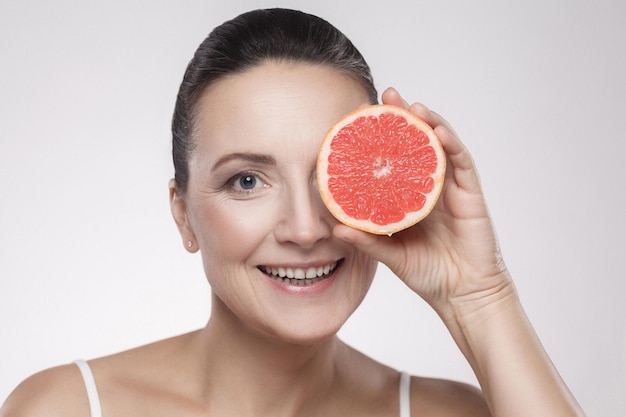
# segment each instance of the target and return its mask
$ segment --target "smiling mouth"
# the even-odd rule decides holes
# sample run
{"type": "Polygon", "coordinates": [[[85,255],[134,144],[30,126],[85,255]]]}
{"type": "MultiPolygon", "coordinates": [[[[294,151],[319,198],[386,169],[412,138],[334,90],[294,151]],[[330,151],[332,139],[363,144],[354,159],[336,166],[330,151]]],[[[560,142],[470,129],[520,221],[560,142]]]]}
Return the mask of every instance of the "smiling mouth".
{"type": "Polygon", "coordinates": [[[282,267],[259,266],[258,269],[274,280],[295,285],[309,285],[317,282],[329,277],[343,261],[343,258],[341,260],[317,267],[302,268],[282,267]]]}

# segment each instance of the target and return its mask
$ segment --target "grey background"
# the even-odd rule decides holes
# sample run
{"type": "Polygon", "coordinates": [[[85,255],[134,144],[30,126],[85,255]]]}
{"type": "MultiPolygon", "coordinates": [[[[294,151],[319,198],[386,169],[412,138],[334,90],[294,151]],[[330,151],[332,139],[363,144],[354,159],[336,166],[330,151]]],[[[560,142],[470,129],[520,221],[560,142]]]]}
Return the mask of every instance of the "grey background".
{"type": "MultiPolygon", "coordinates": [[[[527,311],[556,366],[589,415],[616,416],[626,408],[626,352],[624,238],[626,232],[624,190],[626,83],[626,3],[622,1],[378,1],[232,1],[227,4],[207,1],[26,1],[0,2],[0,333],[0,402],[25,377],[41,369],[81,358],[93,358],[198,328],[208,319],[209,292],[198,257],[184,252],[169,212],[167,182],[171,175],[169,124],[178,85],[192,52],[212,27],[247,9],[279,5],[302,9],[331,20],[355,42],[371,64],[379,91],[392,84],[411,101],[420,101],[446,116],[475,156],[505,256],[527,311]]],[[[473,374],[435,314],[382,267],[370,294],[342,331],[342,337],[364,352],[392,366],[414,373],[475,382],[473,374]]]]}

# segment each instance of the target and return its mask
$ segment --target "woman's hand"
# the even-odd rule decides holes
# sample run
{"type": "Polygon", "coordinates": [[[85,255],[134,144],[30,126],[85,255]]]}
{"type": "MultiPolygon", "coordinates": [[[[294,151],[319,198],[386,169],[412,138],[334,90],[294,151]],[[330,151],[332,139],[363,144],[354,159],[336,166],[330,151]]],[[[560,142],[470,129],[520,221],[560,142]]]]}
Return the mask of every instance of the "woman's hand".
{"type": "Polygon", "coordinates": [[[452,319],[453,310],[474,311],[506,295],[515,293],[503,262],[473,160],[448,123],[439,115],[418,103],[409,106],[394,88],[383,92],[382,103],[405,107],[432,126],[440,139],[447,155],[447,169],[440,199],[429,216],[414,226],[391,236],[379,236],[359,231],[340,224],[336,226],[334,233],[338,237],[348,241],[372,257],[384,263],[412,289],[428,302],[445,319],[452,319]]]}
{"type": "Polygon", "coordinates": [[[422,297],[437,311],[475,372],[493,416],[520,416],[539,415],[562,416],[585,416],[551,363],[522,308],[502,258],[472,158],[445,120],[421,104],[408,105],[394,89],[388,89],[383,95],[383,102],[407,108],[432,126],[442,143],[447,156],[447,170],[440,199],[428,217],[415,225],[390,237],[369,234],[338,223],[334,230],[335,236],[350,242],[368,255],[384,263],[411,288],[422,297]]]}

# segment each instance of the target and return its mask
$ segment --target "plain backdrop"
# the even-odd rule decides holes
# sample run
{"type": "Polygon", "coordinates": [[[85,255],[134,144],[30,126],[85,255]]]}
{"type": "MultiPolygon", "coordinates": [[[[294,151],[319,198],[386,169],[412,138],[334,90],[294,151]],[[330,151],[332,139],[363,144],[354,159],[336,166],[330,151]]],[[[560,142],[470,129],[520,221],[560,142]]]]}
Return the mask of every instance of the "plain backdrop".
{"type": "MultiPolygon", "coordinates": [[[[393,84],[411,101],[421,101],[445,116],[452,123],[476,160],[507,264],[512,271],[527,312],[557,368],[590,416],[619,416],[626,407],[626,326],[624,257],[626,229],[624,195],[626,152],[626,2],[620,0],[475,1],[248,1],[65,1],[1,0],[0,19],[0,402],[23,378],[39,370],[81,358],[93,358],[199,328],[208,320],[209,292],[198,256],[186,254],[169,213],[167,181],[172,175],[169,123],[179,82],[195,48],[214,26],[251,8],[281,6],[302,9],[328,19],[347,34],[369,60],[379,91],[393,84]]],[[[380,361],[415,374],[450,378],[475,383],[475,378],[440,321],[428,306],[382,267],[369,295],[340,333],[346,341],[380,361]]]]}

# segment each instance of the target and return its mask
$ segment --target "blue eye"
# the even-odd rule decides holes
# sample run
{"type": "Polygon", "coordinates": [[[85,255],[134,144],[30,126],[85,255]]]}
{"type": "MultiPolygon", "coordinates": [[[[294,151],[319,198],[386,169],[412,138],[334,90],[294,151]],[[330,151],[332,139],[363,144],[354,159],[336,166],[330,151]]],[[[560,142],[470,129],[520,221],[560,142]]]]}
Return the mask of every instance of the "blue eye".
{"type": "Polygon", "coordinates": [[[238,181],[238,185],[243,189],[246,190],[250,190],[254,189],[257,183],[257,179],[255,176],[251,175],[245,175],[241,177],[240,177],[238,181]]]}
{"type": "Polygon", "coordinates": [[[236,194],[249,196],[264,188],[270,187],[263,180],[261,176],[253,172],[241,172],[227,180],[227,185],[230,191],[236,194]]]}

